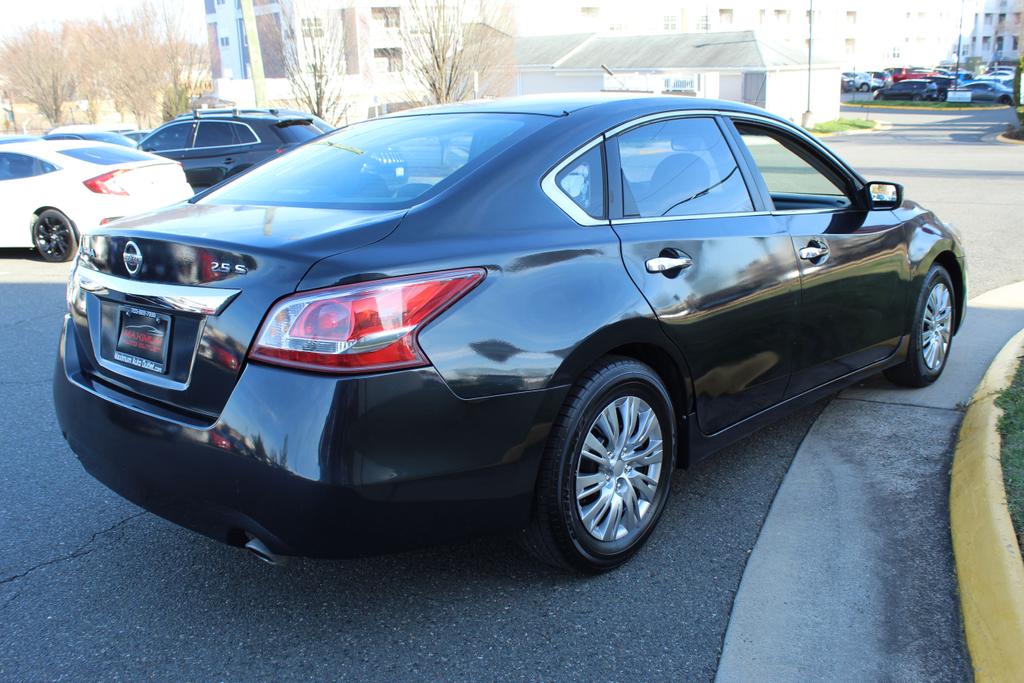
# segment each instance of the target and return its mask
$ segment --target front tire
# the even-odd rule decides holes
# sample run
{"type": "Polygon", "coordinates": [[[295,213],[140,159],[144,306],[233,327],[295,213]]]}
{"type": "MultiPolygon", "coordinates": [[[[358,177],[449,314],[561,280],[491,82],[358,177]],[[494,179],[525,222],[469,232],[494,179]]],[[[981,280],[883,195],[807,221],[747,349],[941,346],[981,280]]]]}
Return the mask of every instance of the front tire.
{"type": "Polygon", "coordinates": [[[53,209],[47,209],[40,213],[33,224],[32,229],[33,241],[37,251],[43,259],[49,262],[64,262],[70,260],[75,254],[78,244],[75,228],[70,219],[60,211],[53,209]]]}
{"type": "Polygon", "coordinates": [[[552,429],[538,476],[532,519],[520,537],[526,549],[541,561],[559,568],[594,574],[613,569],[630,559],[648,539],[665,508],[675,464],[676,426],[671,398],[659,376],[648,366],[632,359],[609,357],[588,370],[573,387],[552,429]]]}
{"type": "Polygon", "coordinates": [[[941,376],[951,351],[956,307],[955,293],[950,275],[941,265],[934,264],[927,273],[915,307],[914,320],[910,333],[910,340],[907,357],[903,363],[885,371],[886,377],[895,384],[916,388],[930,385],[941,376]]]}

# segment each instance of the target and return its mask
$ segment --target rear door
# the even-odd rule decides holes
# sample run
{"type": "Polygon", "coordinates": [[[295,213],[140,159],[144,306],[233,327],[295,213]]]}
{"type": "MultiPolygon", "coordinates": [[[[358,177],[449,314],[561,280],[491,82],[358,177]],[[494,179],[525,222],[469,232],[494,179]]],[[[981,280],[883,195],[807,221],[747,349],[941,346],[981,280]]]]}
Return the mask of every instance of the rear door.
{"type": "Polygon", "coordinates": [[[859,181],[817,144],[799,134],[765,120],[734,119],[748,162],[756,169],[755,181],[782,227],[791,235],[792,249],[798,256],[801,285],[801,300],[794,371],[786,396],[793,396],[884,359],[895,352],[908,326],[909,261],[904,227],[891,210],[868,210],[859,196],[859,181]]]}
{"type": "Polygon", "coordinates": [[[0,224],[0,247],[25,247],[34,246],[31,230],[32,222],[34,218],[33,212],[40,207],[55,203],[58,199],[53,196],[52,173],[59,171],[55,165],[27,154],[7,152],[0,152],[0,224]],[[48,186],[52,189],[47,191],[48,186]]]}
{"type": "Polygon", "coordinates": [[[186,173],[190,184],[195,188],[204,188],[219,183],[238,169],[252,164],[251,153],[260,140],[251,127],[241,122],[226,121],[200,120],[192,149],[185,153],[186,173]]]}
{"type": "Polygon", "coordinates": [[[798,267],[787,230],[765,210],[760,196],[749,191],[745,168],[714,114],[676,114],[640,121],[608,139],[610,192],[616,196],[612,224],[621,241],[624,264],[662,323],[664,331],[677,344],[687,360],[694,385],[698,424],[704,433],[714,433],[782,400],[790,376],[799,297],[798,267]]]}

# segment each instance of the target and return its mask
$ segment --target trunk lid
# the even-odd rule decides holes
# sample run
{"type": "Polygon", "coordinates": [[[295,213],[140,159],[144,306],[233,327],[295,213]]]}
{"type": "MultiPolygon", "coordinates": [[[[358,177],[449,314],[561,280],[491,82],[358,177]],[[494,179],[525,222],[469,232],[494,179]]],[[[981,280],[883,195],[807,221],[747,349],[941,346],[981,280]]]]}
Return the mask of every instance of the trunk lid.
{"type": "Polygon", "coordinates": [[[197,419],[213,420],[220,413],[236,382],[253,338],[272,302],[294,291],[308,269],[320,259],[382,240],[396,228],[404,212],[190,204],[166,209],[117,223],[115,227],[84,236],[72,282],[74,330],[81,352],[82,372],[119,390],[160,403],[197,419]],[[143,363],[126,364],[124,328],[146,311],[159,314],[145,326],[148,340],[159,336],[158,350],[148,349],[165,357],[158,372],[143,363]]]}

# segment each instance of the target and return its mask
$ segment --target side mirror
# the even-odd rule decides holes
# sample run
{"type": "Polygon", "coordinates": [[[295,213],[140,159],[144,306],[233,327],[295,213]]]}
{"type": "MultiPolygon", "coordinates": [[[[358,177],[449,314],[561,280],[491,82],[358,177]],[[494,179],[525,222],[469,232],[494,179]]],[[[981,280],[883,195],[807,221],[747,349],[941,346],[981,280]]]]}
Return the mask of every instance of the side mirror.
{"type": "Polygon", "coordinates": [[[868,206],[871,210],[878,209],[892,209],[897,208],[902,205],[903,199],[903,189],[902,185],[896,183],[881,181],[874,181],[868,183],[865,187],[864,192],[866,193],[868,206]]]}

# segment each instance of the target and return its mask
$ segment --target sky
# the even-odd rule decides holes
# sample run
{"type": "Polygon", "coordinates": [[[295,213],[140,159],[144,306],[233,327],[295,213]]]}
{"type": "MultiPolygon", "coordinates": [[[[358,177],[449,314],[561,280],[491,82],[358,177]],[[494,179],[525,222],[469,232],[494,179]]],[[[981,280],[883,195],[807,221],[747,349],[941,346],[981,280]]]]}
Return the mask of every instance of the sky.
{"type": "MultiPolygon", "coordinates": [[[[145,0],[0,0],[0,37],[6,37],[34,24],[54,24],[66,19],[78,19],[101,18],[105,16],[115,16],[123,12],[129,12],[143,4],[145,0]]],[[[179,6],[186,16],[198,39],[205,40],[205,25],[204,0],[156,0],[179,6]]]]}

